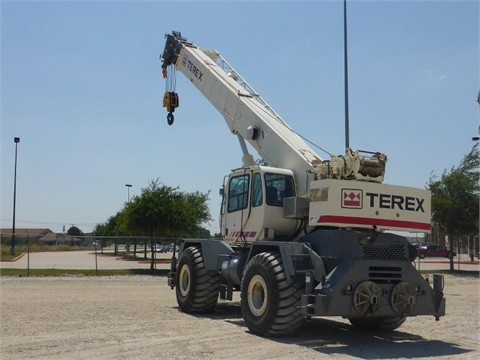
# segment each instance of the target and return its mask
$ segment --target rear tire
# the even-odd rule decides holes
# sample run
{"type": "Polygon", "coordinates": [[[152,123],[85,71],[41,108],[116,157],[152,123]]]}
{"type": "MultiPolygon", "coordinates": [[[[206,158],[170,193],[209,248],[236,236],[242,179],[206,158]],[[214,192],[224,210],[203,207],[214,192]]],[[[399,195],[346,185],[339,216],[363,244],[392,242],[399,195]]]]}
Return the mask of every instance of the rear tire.
{"type": "Polygon", "coordinates": [[[349,320],[353,326],[362,330],[372,331],[389,332],[395,330],[401,326],[405,322],[406,318],[404,317],[391,317],[385,318],[380,317],[376,318],[350,318],[349,320]]]}
{"type": "Polygon", "coordinates": [[[304,286],[302,281],[295,280],[291,282],[287,279],[283,263],[279,254],[264,252],[253,257],[246,266],[241,287],[241,305],[243,316],[247,326],[252,333],[262,336],[281,336],[290,335],[298,331],[304,322],[304,318],[299,308],[301,300],[301,296],[304,292],[304,286]]]}
{"type": "Polygon", "coordinates": [[[202,253],[198,248],[191,246],[184,250],[179,261],[176,282],[176,294],[177,302],[181,310],[190,313],[200,313],[212,311],[217,303],[220,286],[220,275],[218,271],[206,271],[202,253]]]}

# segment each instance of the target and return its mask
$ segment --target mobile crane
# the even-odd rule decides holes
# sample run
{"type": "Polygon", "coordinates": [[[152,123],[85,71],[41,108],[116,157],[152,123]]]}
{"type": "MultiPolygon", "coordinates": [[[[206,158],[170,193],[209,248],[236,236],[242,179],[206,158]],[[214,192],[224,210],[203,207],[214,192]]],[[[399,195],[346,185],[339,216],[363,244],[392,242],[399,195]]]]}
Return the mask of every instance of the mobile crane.
{"type": "MultiPolygon", "coordinates": [[[[390,230],[430,232],[430,194],[427,190],[383,184],[387,156],[381,153],[367,153],[346,149],[346,155],[324,160],[290,127],[217,51],[200,48],[175,31],[167,35],[162,57],[162,73],[170,85],[176,71],[182,72],[222,115],[232,133],[240,142],[243,166],[233,171],[225,179],[220,192],[222,199],[220,227],[224,240],[204,239],[185,239],[179,248],[178,259],[174,253],[168,279],[169,286],[176,289],[176,297],[180,309],[188,313],[201,313],[213,311],[219,299],[232,300],[234,291],[240,291],[241,310],[246,324],[251,332],[263,336],[282,336],[292,334],[300,328],[305,320],[314,316],[341,316],[350,320],[353,326],[369,330],[390,331],[400,327],[408,316],[433,315],[437,320],[445,314],[445,300],[443,296],[443,277],[435,274],[432,281],[421,276],[412,263],[416,256],[416,250],[404,237],[385,231],[390,230]],[[255,162],[247,147],[247,141],[263,160],[255,162]]],[[[179,106],[179,95],[168,85],[162,102],[168,112],[167,121],[170,126],[174,121],[173,111],[179,106]]]]}

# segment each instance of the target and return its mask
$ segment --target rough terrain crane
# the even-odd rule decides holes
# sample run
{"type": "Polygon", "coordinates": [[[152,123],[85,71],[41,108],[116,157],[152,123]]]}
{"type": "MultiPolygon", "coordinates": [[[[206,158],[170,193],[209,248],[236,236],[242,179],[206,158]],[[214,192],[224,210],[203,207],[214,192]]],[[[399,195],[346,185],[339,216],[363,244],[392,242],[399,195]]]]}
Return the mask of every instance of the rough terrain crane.
{"type": "MultiPolygon", "coordinates": [[[[382,184],[387,158],[384,154],[359,152],[347,149],[345,155],[324,160],[290,127],[217,51],[203,49],[189,42],[178,31],[166,35],[166,43],[161,57],[164,76],[170,84],[176,71],[182,72],[222,115],[232,134],[238,138],[243,154],[243,166],[231,172],[221,188],[222,201],[220,227],[224,240],[204,239],[185,239],[178,250],[178,263],[174,252],[168,285],[176,290],[178,306],[187,313],[202,313],[214,310],[218,299],[232,300],[234,291],[240,291],[241,309],[246,324],[251,332],[263,336],[283,336],[296,332],[306,319],[316,316],[339,316],[349,319],[354,326],[369,330],[390,331],[400,327],[408,316],[433,315],[437,320],[445,314],[445,300],[443,296],[443,277],[435,274],[432,281],[422,277],[412,264],[417,251],[404,237],[386,231],[430,232],[430,193],[426,190],[382,184]],[[263,160],[255,162],[247,147],[247,141],[263,160]]],[[[171,86],[166,92],[162,103],[168,112],[167,120],[170,126],[174,121],[173,111],[179,106],[179,96],[171,86]]]]}

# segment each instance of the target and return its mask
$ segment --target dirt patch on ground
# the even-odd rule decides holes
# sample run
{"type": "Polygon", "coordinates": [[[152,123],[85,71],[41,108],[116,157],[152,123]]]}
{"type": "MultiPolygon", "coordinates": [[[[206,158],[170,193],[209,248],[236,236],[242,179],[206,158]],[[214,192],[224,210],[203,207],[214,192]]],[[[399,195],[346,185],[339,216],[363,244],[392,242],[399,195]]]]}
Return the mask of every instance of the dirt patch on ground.
{"type": "Polygon", "coordinates": [[[0,339],[0,359],[222,359],[316,359],[325,357],[380,359],[406,358],[480,359],[480,328],[479,321],[480,279],[472,277],[446,276],[447,315],[436,322],[433,317],[410,318],[397,331],[386,334],[360,332],[351,327],[348,321],[340,318],[314,319],[307,323],[299,334],[288,338],[266,339],[250,334],[243,321],[238,302],[220,302],[215,312],[207,316],[192,316],[179,311],[175,298],[175,292],[168,287],[164,277],[129,276],[123,277],[0,278],[1,320],[0,339]]]}

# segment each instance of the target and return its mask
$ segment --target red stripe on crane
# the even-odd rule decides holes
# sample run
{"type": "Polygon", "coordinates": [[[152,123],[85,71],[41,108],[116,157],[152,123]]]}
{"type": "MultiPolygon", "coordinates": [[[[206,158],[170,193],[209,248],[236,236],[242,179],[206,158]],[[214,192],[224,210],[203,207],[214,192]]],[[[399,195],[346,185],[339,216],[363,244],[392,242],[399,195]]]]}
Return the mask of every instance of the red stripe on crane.
{"type": "Polygon", "coordinates": [[[389,228],[397,228],[414,229],[422,231],[431,231],[431,223],[421,223],[412,221],[396,220],[377,219],[371,218],[353,217],[341,216],[333,216],[327,215],[325,216],[321,216],[317,223],[328,223],[356,225],[362,225],[375,226],[389,228]]]}

